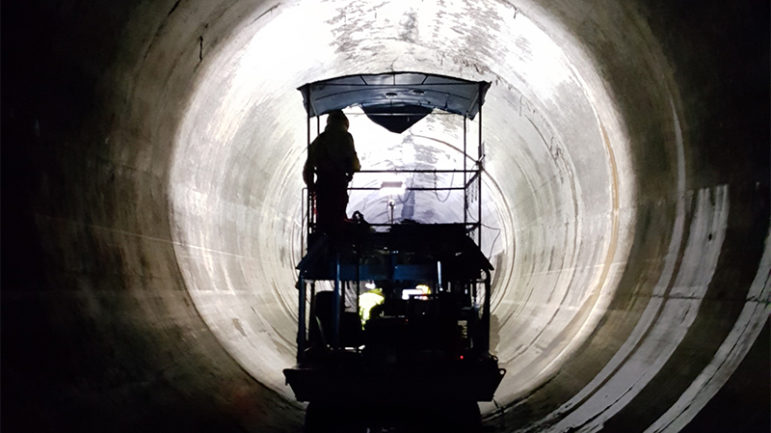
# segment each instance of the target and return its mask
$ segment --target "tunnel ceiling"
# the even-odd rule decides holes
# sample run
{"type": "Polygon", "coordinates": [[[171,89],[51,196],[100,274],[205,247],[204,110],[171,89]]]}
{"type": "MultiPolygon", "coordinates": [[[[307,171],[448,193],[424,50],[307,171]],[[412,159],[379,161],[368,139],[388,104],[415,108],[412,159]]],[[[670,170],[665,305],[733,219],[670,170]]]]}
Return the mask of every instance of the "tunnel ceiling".
{"type": "MultiPolygon", "coordinates": [[[[761,331],[769,313],[768,47],[742,31],[759,6],[744,2],[732,12],[720,13],[710,5],[686,15],[687,7],[604,1],[436,1],[411,2],[303,1],[269,2],[255,1],[127,2],[118,8],[85,10],[73,4],[18,6],[11,11],[43,30],[25,41],[18,29],[4,40],[7,76],[22,84],[15,89],[4,82],[4,142],[32,144],[4,148],[4,191],[12,175],[24,181],[10,201],[25,210],[10,220],[24,229],[4,238],[33,252],[4,258],[3,312],[4,347],[22,348],[4,359],[3,381],[20,393],[16,422],[39,406],[47,409],[38,427],[64,422],[88,431],[112,422],[94,413],[124,407],[125,429],[168,426],[194,408],[212,425],[233,423],[248,431],[295,431],[301,422],[303,405],[296,403],[280,371],[294,362],[297,305],[295,268],[303,249],[302,167],[307,142],[306,117],[298,87],[310,82],[350,74],[415,71],[490,82],[482,115],[469,124],[468,138],[475,144],[481,116],[484,156],[482,249],[494,264],[492,350],[507,372],[493,402],[479,404],[494,431],[643,431],[677,431],[684,427],[728,380],[761,331]],[[670,33],[676,25],[707,26],[716,17],[726,21],[726,32],[670,33]],[[735,70],[719,56],[765,66],[735,70]],[[32,349],[23,335],[51,343],[32,349]],[[8,154],[25,162],[7,171],[8,154]],[[53,356],[63,364],[55,370],[42,361],[53,356]],[[34,369],[39,379],[5,379],[29,376],[34,369]],[[35,393],[48,385],[57,392],[35,393]]],[[[462,167],[462,120],[457,116],[432,114],[399,135],[385,131],[356,107],[346,109],[363,169],[462,167]]],[[[437,223],[462,219],[463,196],[418,193],[398,197],[395,218],[437,223]]],[[[352,193],[348,214],[360,209],[369,222],[386,222],[388,198],[376,193],[352,193]]],[[[425,186],[458,182],[451,174],[399,178],[408,184],[425,186]]],[[[354,186],[374,186],[387,179],[360,173],[354,186]]]]}

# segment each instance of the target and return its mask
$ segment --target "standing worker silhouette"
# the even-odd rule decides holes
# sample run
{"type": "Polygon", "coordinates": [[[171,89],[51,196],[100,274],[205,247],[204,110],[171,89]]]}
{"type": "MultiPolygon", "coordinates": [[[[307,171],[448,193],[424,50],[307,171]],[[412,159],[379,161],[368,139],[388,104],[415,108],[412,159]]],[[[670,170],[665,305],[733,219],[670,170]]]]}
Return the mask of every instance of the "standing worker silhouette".
{"type": "Polygon", "coordinates": [[[348,132],[349,122],[342,110],[336,110],[329,113],[325,130],[309,145],[308,156],[303,169],[303,180],[311,192],[316,195],[317,229],[331,236],[335,236],[341,231],[343,224],[347,219],[346,210],[348,199],[347,187],[355,172],[360,170],[360,164],[355,149],[352,135],[348,132]],[[317,176],[314,183],[314,171],[317,176]]]}

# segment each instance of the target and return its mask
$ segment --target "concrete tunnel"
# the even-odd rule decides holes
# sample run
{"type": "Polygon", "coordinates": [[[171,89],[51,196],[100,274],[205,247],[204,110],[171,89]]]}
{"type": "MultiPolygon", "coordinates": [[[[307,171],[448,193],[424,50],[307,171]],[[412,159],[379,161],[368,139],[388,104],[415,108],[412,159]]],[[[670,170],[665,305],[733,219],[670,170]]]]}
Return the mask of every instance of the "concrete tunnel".
{"type": "MultiPolygon", "coordinates": [[[[492,82],[484,108],[485,161],[482,248],[494,264],[492,349],[508,372],[492,402],[480,404],[487,432],[573,431],[769,431],[769,423],[769,81],[769,2],[492,0],[400,2],[306,1],[129,1],[98,3],[29,1],[2,5],[2,431],[157,431],[292,432],[301,430],[304,406],[296,402],[280,371],[294,362],[297,303],[294,266],[302,255],[301,169],[305,150],[305,114],[297,87],[309,81],[362,72],[421,71],[492,82]]],[[[386,132],[352,110],[351,127],[364,168],[406,165],[439,168],[458,163],[458,124],[444,117],[428,118],[400,136],[386,132]]],[[[426,223],[446,217],[458,198],[430,197],[396,209],[426,223]]],[[[359,208],[370,221],[383,217],[383,202],[367,195],[352,196],[349,213],[359,208]]]]}

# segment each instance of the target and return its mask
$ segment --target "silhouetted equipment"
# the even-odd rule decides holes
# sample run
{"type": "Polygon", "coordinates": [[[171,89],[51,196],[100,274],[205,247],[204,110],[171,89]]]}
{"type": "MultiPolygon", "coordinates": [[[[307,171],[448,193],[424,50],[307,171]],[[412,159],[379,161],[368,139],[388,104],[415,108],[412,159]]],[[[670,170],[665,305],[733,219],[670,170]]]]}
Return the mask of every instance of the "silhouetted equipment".
{"type": "Polygon", "coordinates": [[[432,108],[414,105],[399,105],[397,106],[390,105],[386,106],[364,106],[363,110],[372,121],[395,133],[400,133],[405,131],[432,112],[432,108]]]}
{"type": "MultiPolygon", "coordinates": [[[[433,428],[456,431],[472,431],[479,425],[478,401],[490,401],[505,372],[498,367],[497,359],[489,353],[491,278],[492,265],[481,251],[481,180],[483,153],[481,142],[481,106],[489,83],[412,72],[394,73],[355,75],[312,83],[301,86],[308,115],[309,143],[311,119],[330,111],[359,104],[370,117],[391,130],[406,129],[436,108],[464,116],[463,168],[452,171],[463,174],[463,186],[452,189],[463,190],[463,221],[438,224],[369,224],[358,217],[333,238],[315,229],[312,196],[307,201],[307,252],[299,264],[297,365],[283,371],[298,400],[311,402],[306,415],[306,431],[363,431],[361,427],[424,423],[421,432],[433,428]],[[377,287],[383,293],[383,303],[372,308],[363,329],[359,309],[359,295],[377,287]],[[479,141],[475,158],[467,154],[466,121],[479,113],[479,141]],[[342,419],[348,426],[331,427],[342,419]],[[379,122],[384,118],[402,120],[379,122]],[[475,162],[470,169],[467,160],[475,162]]],[[[402,170],[413,174],[421,170],[402,170]]]]}
{"type": "Polygon", "coordinates": [[[490,83],[486,82],[476,82],[448,76],[415,72],[391,72],[379,74],[360,74],[338,77],[306,84],[298,89],[302,92],[305,106],[309,118],[354,105],[359,105],[370,119],[393,132],[401,133],[436,109],[473,119],[480,110],[490,83]]]}

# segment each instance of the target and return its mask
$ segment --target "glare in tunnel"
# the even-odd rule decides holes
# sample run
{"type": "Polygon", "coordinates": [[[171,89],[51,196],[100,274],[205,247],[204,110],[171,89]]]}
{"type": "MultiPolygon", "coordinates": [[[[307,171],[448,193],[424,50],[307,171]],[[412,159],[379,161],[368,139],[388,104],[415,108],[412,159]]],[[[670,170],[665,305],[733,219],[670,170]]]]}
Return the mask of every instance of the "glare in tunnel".
{"type": "MultiPolygon", "coordinates": [[[[375,2],[285,0],[199,1],[46,2],[34,1],[3,4],[3,215],[2,360],[3,430],[42,431],[225,431],[290,432],[300,430],[305,407],[295,401],[279,372],[294,363],[297,298],[293,288],[303,245],[300,168],[305,157],[306,121],[297,87],[310,81],[351,73],[416,70],[492,82],[485,108],[485,250],[494,261],[493,349],[509,372],[494,401],[482,408],[489,431],[699,431],[703,425],[723,430],[768,430],[768,327],[771,257],[769,233],[768,4],[753,1],[701,2],[514,0],[375,2]]],[[[370,166],[395,161],[438,167],[454,162],[457,129],[440,118],[423,120],[403,135],[390,135],[361,120],[353,133],[370,166]]],[[[444,217],[453,197],[435,196],[395,200],[394,219],[444,217]]],[[[363,194],[351,203],[373,221],[390,217],[382,198],[363,194]]]]}
{"type": "MultiPolygon", "coordinates": [[[[514,13],[507,5],[493,2],[473,6],[458,1],[441,7],[423,3],[404,9],[388,2],[381,7],[302,2],[280,7],[275,13],[247,23],[211,57],[196,82],[176,137],[169,185],[176,254],[187,288],[201,316],[230,353],[254,378],[291,400],[280,370],[293,363],[296,326],[295,266],[302,253],[302,184],[300,172],[305,155],[306,119],[297,87],[307,82],[346,74],[392,70],[418,70],[492,81],[484,111],[485,160],[483,218],[490,223],[482,238],[482,250],[490,253],[496,266],[493,291],[495,352],[510,373],[500,387],[495,403],[504,405],[546,380],[590,332],[610,298],[632,234],[630,220],[619,213],[635,196],[631,181],[617,175],[628,168],[627,143],[611,98],[584,51],[567,39],[556,42],[523,13],[514,13]],[[486,25],[490,14],[497,17],[496,26],[486,25]],[[302,39],[295,35],[296,28],[304,28],[302,39]]],[[[460,130],[449,116],[430,116],[400,135],[389,133],[352,109],[351,128],[364,169],[397,166],[441,167],[459,163],[460,130]]],[[[420,220],[451,218],[446,209],[458,209],[456,196],[416,198],[411,217],[420,220]]],[[[348,212],[359,209],[372,221],[387,217],[384,202],[370,195],[352,195],[348,212]]],[[[399,217],[410,212],[400,201],[399,217]]],[[[357,175],[354,185],[370,181],[357,175]]]]}

